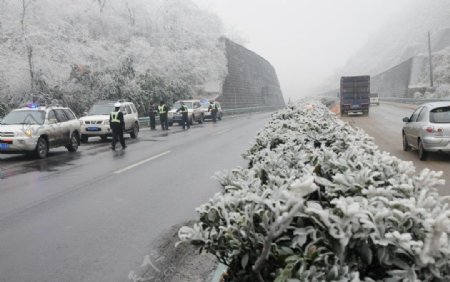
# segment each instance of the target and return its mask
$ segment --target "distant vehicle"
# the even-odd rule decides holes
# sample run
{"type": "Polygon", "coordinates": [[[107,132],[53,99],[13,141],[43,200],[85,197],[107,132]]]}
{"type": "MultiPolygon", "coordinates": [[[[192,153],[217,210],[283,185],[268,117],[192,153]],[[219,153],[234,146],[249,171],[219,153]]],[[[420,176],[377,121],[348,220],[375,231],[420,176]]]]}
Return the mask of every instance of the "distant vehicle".
{"type": "Polygon", "coordinates": [[[176,112],[181,106],[181,102],[184,102],[185,106],[187,106],[188,110],[188,114],[189,122],[190,125],[193,125],[194,122],[203,123],[203,112],[202,112],[200,100],[193,99],[195,100],[181,100],[174,103],[171,109],[168,113],[169,126],[170,125],[171,127],[174,123],[178,123],[180,126],[182,122],[182,113],[180,112],[176,112]]]}
{"type": "MultiPolygon", "coordinates": [[[[204,120],[211,119],[212,121],[212,116],[211,112],[208,111],[210,103],[209,101],[207,102],[202,102],[201,104],[201,108],[203,112],[203,114],[204,120]]],[[[223,116],[223,112],[221,106],[219,102],[215,102],[215,103],[218,107],[217,118],[219,120],[221,120],[223,116]]]]}
{"type": "MultiPolygon", "coordinates": [[[[110,114],[114,109],[114,104],[118,101],[102,101],[93,105],[88,112],[86,116],[80,118],[81,123],[81,141],[85,143],[88,142],[89,137],[100,137],[104,142],[108,136],[112,136],[109,120],[110,118],[110,114]]],[[[123,113],[125,124],[125,129],[124,133],[129,133],[132,138],[137,138],[139,131],[139,127],[138,112],[133,102],[119,101],[121,104],[121,112],[123,113]]]]}
{"type": "Polygon", "coordinates": [[[66,107],[36,107],[32,106],[18,109],[12,111],[3,118],[0,124],[0,154],[16,154],[21,153],[33,155],[39,158],[46,158],[50,148],[55,148],[61,146],[65,146],[69,152],[76,152],[80,143],[80,122],[72,111],[66,107]]]}
{"type": "Polygon", "coordinates": [[[450,101],[443,102],[433,102],[424,104],[420,106],[414,111],[410,117],[403,118],[404,125],[402,129],[403,149],[405,152],[413,148],[417,150],[420,160],[425,160],[429,152],[450,152],[450,101]]]}
{"type": "Polygon", "coordinates": [[[379,106],[379,97],[378,93],[370,93],[370,103],[371,105],[375,105],[379,106]]]}
{"type": "Polygon", "coordinates": [[[364,115],[369,115],[370,95],[370,76],[342,76],[340,82],[340,112],[341,116],[347,115],[351,113],[361,113],[364,115]]]}

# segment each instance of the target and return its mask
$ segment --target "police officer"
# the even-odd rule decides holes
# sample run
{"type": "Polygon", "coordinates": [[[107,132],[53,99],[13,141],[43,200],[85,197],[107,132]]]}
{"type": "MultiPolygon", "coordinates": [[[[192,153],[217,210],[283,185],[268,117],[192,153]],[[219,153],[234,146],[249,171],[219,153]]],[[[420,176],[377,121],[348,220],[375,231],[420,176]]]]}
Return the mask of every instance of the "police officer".
{"type": "Polygon", "coordinates": [[[212,115],[213,122],[216,122],[217,115],[218,109],[217,105],[215,104],[213,100],[210,100],[210,104],[208,108],[208,111],[211,112],[211,117],[212,115]]]}
{"type": "Polygon", "coordinates": [[[111,149],[114,150],[117,142],[119,140],[123,150],[127,147],[125,144],[123,133],[125,125],[124,120],[123,114],[120,110],[121,104],[118,102],[114,104],[115,109],[110,115],[110,127],[112,131],[112,136],[113,138],[111,146],[111,149]]]}
{"type": "Polygon", "coordinates": [[[155,118],[157,110],[156,107],[153,102],[151,102],[148,109],[148,113],[150,122],[150,128],[151,130],[155,130],[157,128],[155,127],[156,123],[155,118]]]}
{"type": "Polygon", "coordinates": [[[175,112],[181,112],[182,114],[182,125],[184,130],[187,125],[187,129],[190,129],[190,127],[188,115],[188,108],[183,101],[182,103],[181,101],[181,107],[175,112]]]}
{"type": "Polygon", "coordinates": [[[168,113],[169,109],[168,108],[162,100],[160,103],[160,106],[158,106],[158,110],[160,118],[161,126],[162,126],[162,130],[169,130],[168,125],[168,113]]]}

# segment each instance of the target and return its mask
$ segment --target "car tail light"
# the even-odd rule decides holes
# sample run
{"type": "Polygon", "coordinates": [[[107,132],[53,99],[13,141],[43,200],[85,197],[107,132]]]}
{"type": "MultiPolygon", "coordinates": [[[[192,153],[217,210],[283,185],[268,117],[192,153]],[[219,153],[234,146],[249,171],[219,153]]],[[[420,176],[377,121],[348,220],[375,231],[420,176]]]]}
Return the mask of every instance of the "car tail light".
{"type": "Polygon", "coordinates": [[[429,133],[433,133],[434,132],[434,128],[429,126],[430,127],[426,127],[425,130],[425,131],[429,133]]]}
{"type": "Polygon", "coordinates": [[[430,126],[426,127],[425,126],[425,130],[427,133],[431,133],[435,135],[436,136],[443,136],[444,131],[443,128],[437,128],[430,126]]]}

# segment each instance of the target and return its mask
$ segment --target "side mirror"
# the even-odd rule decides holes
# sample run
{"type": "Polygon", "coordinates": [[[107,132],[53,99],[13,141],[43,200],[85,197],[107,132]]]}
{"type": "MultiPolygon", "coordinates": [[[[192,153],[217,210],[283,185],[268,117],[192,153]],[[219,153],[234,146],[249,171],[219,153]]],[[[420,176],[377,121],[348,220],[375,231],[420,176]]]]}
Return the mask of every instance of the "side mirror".
{"type": "Polygon", "coordinates": [[[404,117],[403,120],[403,122],[407,122],[406,123],[410,122],[410,119],[408,117],[404,117]]]}
{"type": "Polygon", "coordinates": [[[56,124],[57,123],[57,119],[52,119],[54,118],[48,120],[49,124],[56,124]]]}

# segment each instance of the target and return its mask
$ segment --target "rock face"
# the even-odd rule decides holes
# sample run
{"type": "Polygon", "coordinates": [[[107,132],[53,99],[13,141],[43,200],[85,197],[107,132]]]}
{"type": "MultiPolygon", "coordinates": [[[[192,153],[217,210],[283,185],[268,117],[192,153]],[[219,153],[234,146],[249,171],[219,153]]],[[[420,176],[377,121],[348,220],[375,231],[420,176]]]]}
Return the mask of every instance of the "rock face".
{"type": "Polygon", "coordinates": [[[228,39],[222,38],[224,42],[228,64],[228,74],[223,83],[222,93],[218,98],[225,110],[251,108],[248,111],[265,109],[269,110],[284,107],[285,104],[275,70],[269,62],[260,56],[238,44],[235,43],[228,39]]]}

